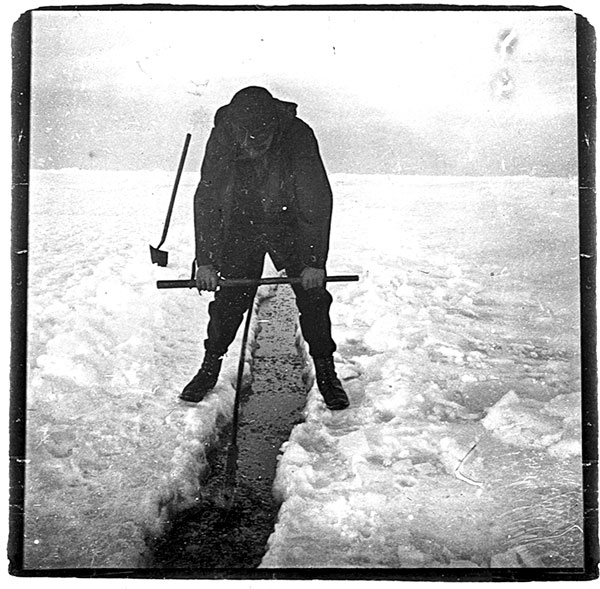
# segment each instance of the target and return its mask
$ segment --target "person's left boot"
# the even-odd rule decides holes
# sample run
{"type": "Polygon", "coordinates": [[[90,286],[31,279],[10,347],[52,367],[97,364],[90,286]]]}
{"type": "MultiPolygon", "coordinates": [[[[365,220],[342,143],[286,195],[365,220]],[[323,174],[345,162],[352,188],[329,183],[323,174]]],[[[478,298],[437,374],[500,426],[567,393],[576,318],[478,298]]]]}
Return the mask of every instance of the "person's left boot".
{"type": "Polygon", "coordinates": [[[336,373],[333,358],[333,356],[321,358],[313,358],[315,364],[317,385],[324,399],[326,406],[332,410],[341,410],[349,407],[349,400],[336,373]]]}

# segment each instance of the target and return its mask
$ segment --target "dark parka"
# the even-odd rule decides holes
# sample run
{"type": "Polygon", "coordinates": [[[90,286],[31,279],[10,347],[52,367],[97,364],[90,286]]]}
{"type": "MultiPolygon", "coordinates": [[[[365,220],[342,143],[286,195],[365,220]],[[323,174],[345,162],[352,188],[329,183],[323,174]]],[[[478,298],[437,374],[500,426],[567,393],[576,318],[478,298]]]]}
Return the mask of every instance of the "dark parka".
{"type": "MultiPolygon", "coordinates": [[[[307,266],[323,269],[327,259],[332,207],[332,193],[314,134],[310,127],[296,116],[297,105],[272,98],[275,104],[278,122],[278,128],[269,152],[276,154],[275,160],[279,169],[276,194],[272,195],[270,206],[286,210],[294,222],[296,242],[300,261],[307,266]]],[[[228,105],[219,109],[206,148],[201,170],[201,180],[195,193],[194,208],[196,247],[196,261],[198,265],[212,265],[218,270],[220,266],[222,247],[228,237],[231,223],[236,175],[236,152],[228,130],[228,105]]]]}

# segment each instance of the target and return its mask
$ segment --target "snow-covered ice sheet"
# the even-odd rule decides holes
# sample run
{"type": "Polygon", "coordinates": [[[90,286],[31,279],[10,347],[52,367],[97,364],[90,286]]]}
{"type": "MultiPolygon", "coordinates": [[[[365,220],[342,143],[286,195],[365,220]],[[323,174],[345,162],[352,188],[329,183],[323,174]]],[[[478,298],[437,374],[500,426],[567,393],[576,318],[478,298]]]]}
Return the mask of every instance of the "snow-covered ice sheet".
{"type": "MultiPolygon", "coordinates": [[[[394,566],[576,566],[581,556],[577,203],[576,184],[561,178],[433,178],[333,175],[335,199],[329,272],[361,274],[360,283],[332,285],[336,362],[353,403],[349,411],[327,412],[316,390],[309,392],[305,422],[295,428],[279,463],[275,491],[284,502],[262,566],[394,566]]],[[[177,401],[177,394],[200,365],[209,298],[187,290],[157,291],[155,279],[188,278],[193,254],[192,197],[198,175],[184,173],[164,250],[170,253],[169,269],[150,265],[148,244],[157,245],[172,186],[172,174],[160,172],[93,172],[65,170],[33,172],[30,208],[27,427],[27,479],[25,509],[25,566],[30,568],[133,567],[144,548],[144,533],[157,533],[172,508],[193,503],[204,452],[231,411],[240,332],[214,393],[196,407],[177,401]]]]}
{"type": "Polygon", "coordinates": [[[334,335],[338,343],[336,365],[350,397],[352,407],[339,413],[326,410],[315,387],[310,393],[305,422],[295,427],[279,461],[275,490],[283,503],[262,567],[580,567],[583,554],[582,536],[578,288],[577,195],[575,183],[562,178],[425,178],[336,176],[330,271],[359,273],[360,283],[332,286],[334,335]]]}
{"type": "Polygon", "coordinates": [[[28,331],[27,452],[24,547],[26,568],[135,567],[145,549],[144,535],[159,533],[171,510],[192,504],[197,496],[198,476],[206,465],[205,450],[214,442],[220,424],[230,420],[241,333],[225,360],[220,380],[213,393],[196,406],[178,401],[179,391],[200,367],[210,298],[189,290],[158,291],[156,279],[189,278],[193,253],[191,202],[197,174],[185,174],[179,190],[168,239],[163,249],[170,252],[169,268],[151,266],[148,244],[157,245],[171,191],[173,175],[161,172],[98,172],[65,170],[33,172],[30,199],[28,331]]]}

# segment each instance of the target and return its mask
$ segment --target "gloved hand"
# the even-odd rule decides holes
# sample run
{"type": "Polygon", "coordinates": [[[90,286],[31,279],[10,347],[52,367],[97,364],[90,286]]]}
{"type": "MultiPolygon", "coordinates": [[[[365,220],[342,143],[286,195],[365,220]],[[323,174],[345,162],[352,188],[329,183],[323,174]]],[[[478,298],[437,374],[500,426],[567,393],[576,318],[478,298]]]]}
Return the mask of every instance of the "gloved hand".
{"type": "Polygon", "coordinates": [[[218,277],[216,272],[212,265],[197,266],[195,277],[196,285],[199,291],[206,290],[211,291],[215,291],[218,285],[218,277]]]}
{"type": "Polygon", "coordinates": [[[313,288],[320,288],[324,286],[325,280],[325,270],[309,267],[305,267],[300,276],[301,283],[302,287],[306,290],[313,288]]]}

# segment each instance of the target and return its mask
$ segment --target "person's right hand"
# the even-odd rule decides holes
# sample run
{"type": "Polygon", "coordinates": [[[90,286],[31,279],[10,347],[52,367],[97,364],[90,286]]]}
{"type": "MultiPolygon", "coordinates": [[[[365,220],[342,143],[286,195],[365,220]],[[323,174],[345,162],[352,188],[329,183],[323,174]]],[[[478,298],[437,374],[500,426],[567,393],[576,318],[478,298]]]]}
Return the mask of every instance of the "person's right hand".
{"type": "Polygon", "coordinates": [[[196,286],[199,291],[205,290],[210,291],[215,291],[218,285],[218,277],[216,272],[212,265],[197,266],[195,278],[196,286]]]}

